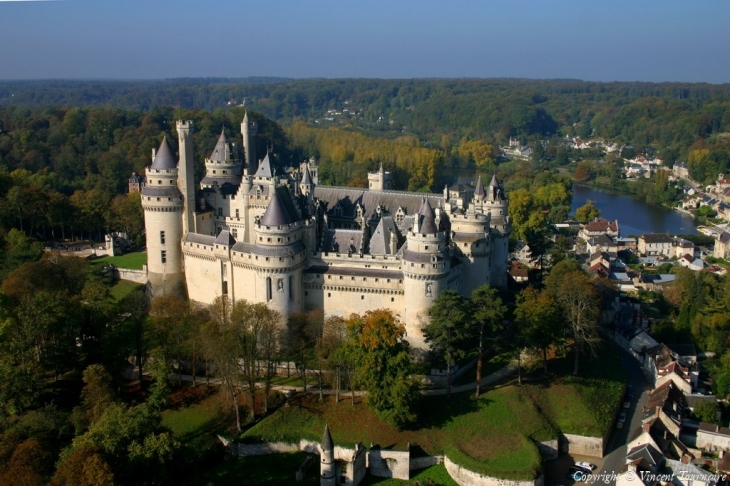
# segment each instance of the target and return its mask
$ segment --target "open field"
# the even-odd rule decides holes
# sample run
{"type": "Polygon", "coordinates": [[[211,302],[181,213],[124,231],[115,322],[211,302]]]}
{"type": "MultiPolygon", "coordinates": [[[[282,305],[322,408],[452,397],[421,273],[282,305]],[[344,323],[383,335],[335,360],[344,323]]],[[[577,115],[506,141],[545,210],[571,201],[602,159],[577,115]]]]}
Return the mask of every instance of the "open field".
{"type": "Polygon", "coordinates": [[[92,265],[99,265],[109,263],[113,264],[120,268],[124,268],[142,270],[143,266],[147,263],[147,252],[135,252],[119,256],[110,257],[110,256],[100,258],[92,261],[92,265]]]}

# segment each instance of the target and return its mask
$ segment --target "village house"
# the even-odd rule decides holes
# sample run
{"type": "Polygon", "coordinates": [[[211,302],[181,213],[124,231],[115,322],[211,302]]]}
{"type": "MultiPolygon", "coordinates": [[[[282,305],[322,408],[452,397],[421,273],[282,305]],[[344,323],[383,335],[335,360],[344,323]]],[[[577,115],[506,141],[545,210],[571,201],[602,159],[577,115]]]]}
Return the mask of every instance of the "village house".
{"type": "Polygon", "coordinates": [[[639,253],[649,256],[657,256],[662,255],[668,258],[673,257],[672,246],[672,239],[668,234],[662,233],[654,233],[650,234],[643,234],[639,237],[637,247],[639,253]]]}
{"type": "Polygon", "coordinates": [[[604,218],[598,217],[589,223],[584,225],[581,229],[578,236],[585,241],[588,241],[590,238],[605,235],[612,237],[619,237],[619,227],[618,220],[613,221],[609,221],[604,218]]]}
{"type": "Polygon", "coordinates": [[[679,178],[685,179],[689,179],[689,168],[684,162],[678,162],[674,164],[672,171],[675,176],[679,178]]]}
{"type": "Polygon", "coordinates": [[[730,233],[723,231],[722,233],[716,236],[716,238],[713,252],[713,256],[716,258],[726,259],[728,255],[728,246],[730,243],[730,233]]]}
{"type": "Polygon", "coordinates": [[[697,447],[705,450],[714,452],[730,450],[730,428],[723,427],[709,423],[701,422],[697,431],[697,447]]]}

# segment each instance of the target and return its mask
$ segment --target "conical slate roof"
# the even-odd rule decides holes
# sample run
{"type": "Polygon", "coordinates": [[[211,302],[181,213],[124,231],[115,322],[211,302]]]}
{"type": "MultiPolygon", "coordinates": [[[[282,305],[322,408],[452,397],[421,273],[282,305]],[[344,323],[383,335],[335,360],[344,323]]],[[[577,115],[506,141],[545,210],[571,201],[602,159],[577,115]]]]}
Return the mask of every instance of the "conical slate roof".
{"type": "Polygon", "coordinates": [[[419,227],[419,234],[434,234],[439,233],[435,221],[435,216],[432,207],[427,199],[421,209],[420,214],[423,218],[419,227]]]}
{"type": "Polygon", "coordinates": [[[312,183],[310,172],[309,172],[307,163],[306,165],[305,163],[305,168],[301,183],[301,184],[306,185],[311,185],[312,183]]]}
{"type": "Polygon", "coordinates": [[[224,130],[222,130],[221,134],[209,158],[210,160],[220,162],[225,162],[229,161],[230,157],[229,143],[225,134],[224,130]]]}
{"type": "Polygon", "coordinates": [[[329,430],[328,425],[326,425],[325,428],[323,435],[321,446],[322,450],[328,451],[334,450],[334,446],[331,434],[329,430]]]}
{"type": "Polygon", "coordinates": [[[257,177],[262,177],[271,178],[276,173],[275,166],[272,161],[270,157],[270,153],[268,151],[265,157],[259,166],[257,171],[255,175],[257,177]]]}
{"type": "Polygon", "coordinates": [[[485,196],[485,192],[481,177],[482,176],[479,176],[474,195],[479,196],[485,196]]]}
{"type": "Polygon", "coordinates": [[[166,136],[165,136],[160,146],[155,155],[155,157],[151,165],[151,169],[161,170],[174,169],[177,165],[177,161],[170,146],[166,136]]]}
{"type": "Polygon", "coordinates": [[[496,178],[496,173],[495,173],[492,178],[490,182],[489,187],[499,187],[499,185],[496,178]]]}
{"type": "Polygon", "coordinates": [[[270,201],[265,212],[260,221],[261,224],[265,226],[277,226],[289,224],[295,221],[295,218],[290,214],[278,193],[278,191],[274,191],[273,196],[270,201]]]}

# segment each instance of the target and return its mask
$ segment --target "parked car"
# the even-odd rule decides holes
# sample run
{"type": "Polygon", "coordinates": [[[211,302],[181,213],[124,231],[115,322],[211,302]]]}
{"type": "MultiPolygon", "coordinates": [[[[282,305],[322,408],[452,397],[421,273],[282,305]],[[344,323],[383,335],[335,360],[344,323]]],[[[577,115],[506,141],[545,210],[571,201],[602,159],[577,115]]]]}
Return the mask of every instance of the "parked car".
{"type": "Polygon", "coordinates": [[[591,470],[587,468],[582,467],[576,464],[577,465],[570,466],[569,471],[569,473],[578,473],[582,474],[587,475],[591,474],[591,470]]]}
{"type": "Polygon", "coordinates": [[[625,401],[623,404],[623,408],[627,409],[630,408],[631,405],[631,401],[625,401]]]}
{"type": "Polygon", "coordinates": [[[626,412],[622,412],[619,414],[618,421],[621,422],[625,422],[626,418],[626,412]]]}
{"type": "Polygon", "coordinates": [[[577,464],[576,462],[576,466],[586,469],[589,471],[591,471],[595,470],[597,466],[594,464],[586,462],[578,462],[577,464]]]}
{"type": "Polygon", "coordinates": [[[619,421],[620,422],[616,422],[616,426],[615,424],[616,429],[622,429],[624,425],[624,423],[619,421]]]}

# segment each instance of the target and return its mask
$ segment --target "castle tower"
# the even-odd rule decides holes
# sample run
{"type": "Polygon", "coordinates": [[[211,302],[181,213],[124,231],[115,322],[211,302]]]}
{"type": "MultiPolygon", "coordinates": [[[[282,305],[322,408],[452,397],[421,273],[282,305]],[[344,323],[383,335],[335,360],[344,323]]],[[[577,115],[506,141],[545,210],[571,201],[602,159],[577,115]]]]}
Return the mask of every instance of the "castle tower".
{"type": "Polygon", "coordinates": [[[369,189],[373,191],[380,191],[389,190],[391,185],[392,173],[384,171],[384,169],[381,162],[380,169],[376,172],[368,173],[369,189]]]}
{"type": "Polygon", "coordinates": [[[187,121],[177,120],[176,125],[178,134],[179,148],[179,154],[178,185],[182,194],[184,203],[182,225],[182,235],[184,236],[194,230],[194,213],[196,206],[194,172],[194,165],[193,142],[192,137],[194,126],[192,121],[187,121]]]}
{"type": "Polygon", "coordinates": [[[244,163],[244,175],[253,175],[257,170],[256,144],[255,143],[258,127],[255,122],[249,122],[248,114],[246,111],[241,126],[241,131],[243,139],[243,149],[245,158],[244,163]]]}
{"type": "Polygon", "coordinates": [[[481,177],[481,174],[478,178],[477,184],[474,193],[474,202],[477,203],[483,203],[485,198],[485,192],[481,177]]]}
{"type": "Polygon", "coordinates": [[[504,288],[507,284],[507,264],[509,257],[508,242],[511,231],[511,223],[508,213],[508,201],[504,196],[504,192],[494,175],[486,191],[483,207],[484,212],[490,214],[490,225],[493,244],[493,250],[491,258],[490,273],[490,285],[504,288]]]}
{"type": "Polygon", "coordinates": [[[151,166],[146,169],[147,184],[141,189],[141,199],[145,219],[147,255],[148,281],[154,296],[172,293],[179,295],[185,295],[184,272],[181,243],[183,231],[185,199],[178,185],[178,172],[177,163],[166,137],[155,154],[151,166]]]}
{"type": "Polygon", "coordinates": [[[272,187],[272,195],[263,216],[254,224],[255,236],[255,245],[251,252],[257,255],[256,264],[256,295],[264,298],[257,299],[265,301],[269,307],[280,312],[284,316],[303,310],[302,272],[306,262],[305,231],[310,225],[310,221],[300,220],[286,186],[272,187]]]}
{"type": "Polygon", "coordinates": [[[447,289],[447,278],[451,269],[449,252],[446,243],[446,235],[439,231],[431,204],[426,199],[415,217],[413,226],[407,233],[406,248],[403,252],[404,296],[405,306],[405,323],[408,341],[416,348],[426,349],[423,333],[423,329],[428,323],[428,311],[441,291],[447,289]]]}
{"type": "Polygon", "coordinates": [[[310,202],[313,197],[315,184],[312,179],[309,169],[308,164],[304,163],[304,169],[302,178],[299,184],[301,193],[306,196],[310,202]]]}
{"type": "Polygon", "coordinates": [[[320,481],[320,486],[336,486],[336,464],[334,458],[334,444],[327,424],[325,427],[321,444],[320,481]]]}
{"type": "Polygon", "coordinates": [[[201,183],[202,187],[212,187],[214,180],[220,187],[227,183],[235,185],[241,184],[241,179],[243,167],[242,161],[236,157],[236,152],[235,147],[228,140],[223,129],[221,134],[214,148],[209,157],[205,159],[206,175],[201,183]]]}

